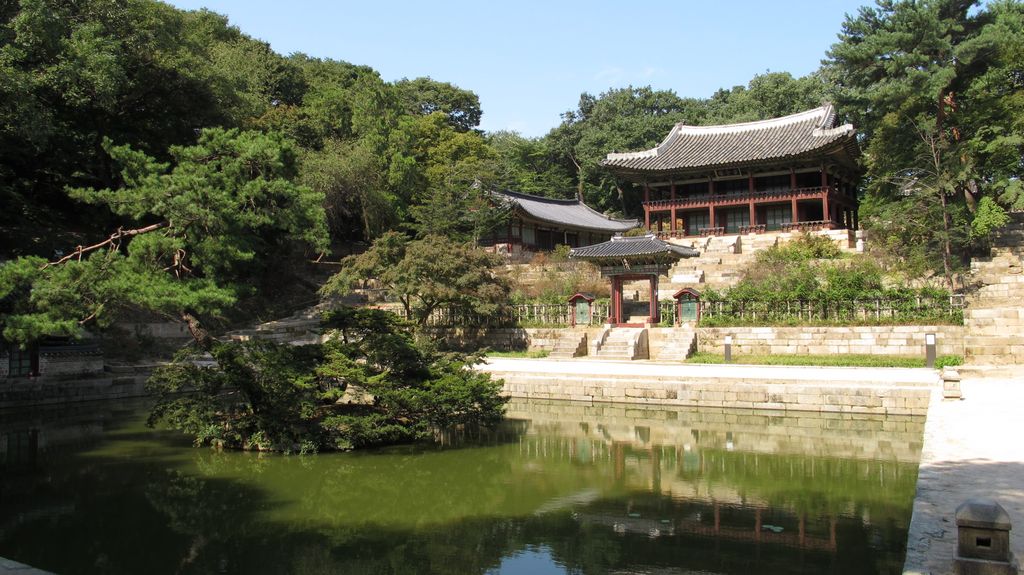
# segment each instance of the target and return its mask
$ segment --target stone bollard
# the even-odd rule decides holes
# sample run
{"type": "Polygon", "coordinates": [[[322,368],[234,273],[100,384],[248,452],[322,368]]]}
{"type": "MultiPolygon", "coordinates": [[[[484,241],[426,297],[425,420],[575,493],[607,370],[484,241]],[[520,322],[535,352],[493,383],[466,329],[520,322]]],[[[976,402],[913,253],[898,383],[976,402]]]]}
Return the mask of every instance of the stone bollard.
{"type": "Polygon", "coordinates": [[[1019,575],[1019,566],[1009,547],[1009,533],[1011,526],[1009,515],[997,502],[989,499],[970,499],[959,506],[955,514],[958,533],[957,551],[953,561],[954,573],[958,575],[1019,575]]]}
{"type": "Polygon", "coordinates": [[[944,367],[941,373],[941,377],[943,382],[943,399],[961,399],[962,395],[960,386],[961,378],[957,370],[949,367],[944,367]]]}

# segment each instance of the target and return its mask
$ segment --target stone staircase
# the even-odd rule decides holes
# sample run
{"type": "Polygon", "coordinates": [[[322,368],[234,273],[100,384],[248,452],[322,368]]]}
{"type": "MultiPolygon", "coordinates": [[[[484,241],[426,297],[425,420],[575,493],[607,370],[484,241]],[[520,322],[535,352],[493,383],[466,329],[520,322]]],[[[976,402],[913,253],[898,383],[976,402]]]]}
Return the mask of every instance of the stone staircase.
{"type": "Polygon", "coordinates": [[[662,336],[656,353],[654,359],[658,361],[683,361],[689,357],[695,350],[697,341],[696,332],[690,325],[685,325],[680,327],[672,329],[662,336]]]}
{"type": "Polygon", "coordinates": [[[259,324],[253,328],[238,330],[225,334],[225,338],[238,342],[258,339],[294,345],[305,345],[323,342],[320,327],[320,319],[323,313],[341,305],[356,305],[364,303],[361,297],[355,296],[347,296],[343,298],[326,300],[300,310],[288,317],[259,324]]]}
{"type": "Polygon", "coordinates": [[[547,358],[554,359],[570,359],[574,357],[585,356],[587,352],[587,335],[585,331],[568,330],[564,330],[554,345],[547,358]]]}
{"type": "Polygon", "coordinates": [[[1024,259],[1024,213],[1014,213],[1010,223],[998,232],[994,239],[990,257],[974,259],[971,264],[972,280],[981,287],[971,296],[965,315],[965,361],[970,366],[999,366],[1024,364],[1024,259]]]}
{"type": "Polygon", "coordinates": [[[645,328],[620,328],[606,328],[593,342],[590,347],[590,356],[595,359],[608,360],[625,360],[648,359],[649,355],[647,332],[645,328]]]}

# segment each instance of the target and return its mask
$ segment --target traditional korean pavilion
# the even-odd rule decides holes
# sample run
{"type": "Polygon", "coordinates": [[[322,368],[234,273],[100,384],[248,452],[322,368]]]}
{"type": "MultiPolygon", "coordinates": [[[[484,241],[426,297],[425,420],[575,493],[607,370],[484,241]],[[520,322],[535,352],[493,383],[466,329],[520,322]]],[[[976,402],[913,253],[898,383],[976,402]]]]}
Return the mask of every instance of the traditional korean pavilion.
{"type": "Polygon", "coordinates": [[[839,125],[832,105],[825,106],[775,119],[727,125],[705,126],[676,125],[656,148],[637,152],[608,154],[602,164],[619,179],[643,185],[645,227],[667,237],[701,236],[772,231],[857,228],[858,223],[856,190],[859,174],[857,159],[860,153],[854,128],[849,124],[839,125]]]}
{"type": "Polygon", "coordinates": [[[632,237],[614,236],[609,241],[570,250],[569,258],[592,262],[600,268],[601,275],[611,279],[611,305],[609,323],[616,325],[629,325],[628,318],[623,310],[623,285],[629,282],[646,280],[650,282],[649,323],[659,322],[657,296],[659,275],[666,275],[670,266],[681,258],[698,256],[699,252],[693,248],[672,244],[659,239],[652,234],[632,237]]]}
{"type": "Polygon", "coordinates": [[[641,223],[635,219],[613,219],[590,208],[578,199],[556,199],[505,191],[492,193],[498,198],[509,203],[512,208],[512,216],[505,230],[500,230],[480,243],[492,246],[501,247],[511,253],[524,249],[533,251],[550,250],[560,244],[575,247],[605,241],[614,235],[638,227],[641,223]]]}

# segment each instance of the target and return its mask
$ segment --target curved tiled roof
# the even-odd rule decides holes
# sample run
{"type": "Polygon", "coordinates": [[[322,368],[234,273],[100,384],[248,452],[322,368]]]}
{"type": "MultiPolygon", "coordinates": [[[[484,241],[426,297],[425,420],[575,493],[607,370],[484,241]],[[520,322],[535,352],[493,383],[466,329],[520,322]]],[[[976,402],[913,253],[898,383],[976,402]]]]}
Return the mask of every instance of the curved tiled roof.
{"type": "Polygon", "coordinates": [[[554,199],[507,191],[492,192],[508,201],[524,214],[541,221],[555,225],[590,231],[609,233],[622,232],[638,227],[641,223],[634,219],[616,219],[610,218],[590,208],[578,199],[554,199]]]}
{"type": "Polygon", "coordinates": [[[656,148],[632,153],[609,153],[602,164],[609,167],[651,172],[745,164],[806,156],[856,145],[854,128],[849,124],[836,126],[836,114],[832,105],[828,104],[821,107],[791,115],[767,120],[727,125],[699,126],[677,124],[656,148]]]}
{"type": "Polygon", "coordinates": [[[664,254],[678,258],[699,256],[699,252],[693,248],[671,244],[657,238],[653,234],[631,237],[615,236],[609,241],[598,244],[571,249],[569,258],[589,259],[620,258],[630,256],[651,256],[664,254]]]}

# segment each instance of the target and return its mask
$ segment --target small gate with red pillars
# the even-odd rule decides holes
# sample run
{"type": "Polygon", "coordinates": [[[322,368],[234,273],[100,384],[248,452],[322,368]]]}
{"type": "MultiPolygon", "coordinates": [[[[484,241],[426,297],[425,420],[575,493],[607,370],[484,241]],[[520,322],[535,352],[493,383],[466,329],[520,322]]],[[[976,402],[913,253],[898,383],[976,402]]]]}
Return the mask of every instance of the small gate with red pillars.
{"type": "Polygon", "coordinates": [[[659,239],[652,234],[629,237],[616,236],[607,242],[571,249],[569,258],[592,262],[598,266],[603,277],[611,278],[611,301],[609,323],[617,326],[632,325],[627,322],[628,318],[623,309],[623,284],[644,279],[650,282],[649,323],[658,323],[658,311],[657,292],[659,276],[666,275],[670,266],[681,258],[698,256],[699,252],[693,248],[672,244],[659,239]]]}

